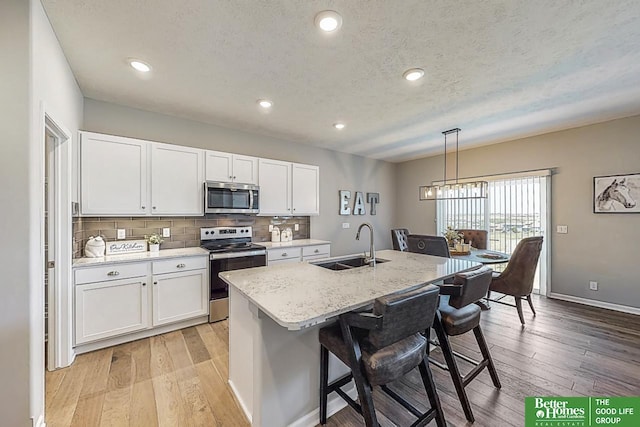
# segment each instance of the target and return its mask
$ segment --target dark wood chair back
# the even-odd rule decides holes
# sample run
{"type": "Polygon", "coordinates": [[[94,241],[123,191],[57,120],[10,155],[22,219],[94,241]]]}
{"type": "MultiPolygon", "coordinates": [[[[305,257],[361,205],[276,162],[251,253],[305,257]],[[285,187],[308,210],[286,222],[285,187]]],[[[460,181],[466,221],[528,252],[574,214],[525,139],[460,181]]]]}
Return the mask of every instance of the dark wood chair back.
{"type": "Polygon", "coordinates": [[[381,327],[370,331],[367,337],[367,341],[376,348],[382,348],[392,344],[417,333],[423,332],[431,327],[437,309],[439,289],[432,284],[409,292],[378,298],[374,303],[373,316],[382,316],[381,327]]]}
{"type": "Polygon", "coordinates": [[[407,237],[409,234],[409,230],[405,228],[399,228],[397,229],[392,229],[391,232],[392,245],[394,250],[403,251],[407,251],[408,247],[407,242],[407,237]]]}
{"type": "Polygon", "coordinates": [[[455,230],[463,235],[464,242],[469,243],[475,248],[480,249],[487,249],[488,241],[488,234],[487,230],[471,229],[459,229],[455,230]]]}
{"type": "Polygon", "coordinates": [[[450,297],[449,301],[449,305],[456,308],[461,308],[478,301],[487,295],[492,278],[493,270],[486,266],[469,272],[461,273],[455,275],[453,283],[454,286],[458,285],[462,288],[459,295],[450,297]]]}
{"type": "Polygon", "coordinates": [[[450,258],[449,246],[447,241],[443,236],[423,235],[411,234],[407,237],[408,245],[408,251],[411,252],[450,258]]]}

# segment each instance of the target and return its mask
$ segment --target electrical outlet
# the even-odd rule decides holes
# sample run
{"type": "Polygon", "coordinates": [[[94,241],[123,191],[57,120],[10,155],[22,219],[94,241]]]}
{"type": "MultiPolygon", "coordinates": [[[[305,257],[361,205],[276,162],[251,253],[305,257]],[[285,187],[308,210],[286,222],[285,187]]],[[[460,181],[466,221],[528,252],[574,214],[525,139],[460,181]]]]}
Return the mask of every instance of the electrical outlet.
{"type": "Polygon", "coordinates": [[[269,224],[269,232],[272,232],[273,230],[273,226],[274,228],[273,224],[269,224]]]}
{"type": "Polygon", "coordinates": [[[349,229],[350,227],[350,223],[342,223],[342,228],[345,229],[349,229]]]}
{"type": "Polygon", "coordinates": [[[125,239],[126,237],[126,230],[124,229],[117,229],[117,239],[125,239]]]}
{"type": "Polygon", "coordinates": [[[589,285],[590,290],[597,291],[598,289],[598,282],[596,281],[591,281],[590,280],[589,285]]]}
{"type": "Polygon", "coordinates": [[[294,231],[299,231],[299,224],[295,223],[297,224],[294,224],[294,231]]]}
{"type": "Polygon", "coordinates": [[[162,231],[162,237],[170,237],[171,235],[170,228],[163,228],[162,231]]]}
{"type": "Polygon", "coordinates": [[[557,233],[562,234],[568,234],[568,226],[564,225],[558,225],[557,228],[557,233]]]}

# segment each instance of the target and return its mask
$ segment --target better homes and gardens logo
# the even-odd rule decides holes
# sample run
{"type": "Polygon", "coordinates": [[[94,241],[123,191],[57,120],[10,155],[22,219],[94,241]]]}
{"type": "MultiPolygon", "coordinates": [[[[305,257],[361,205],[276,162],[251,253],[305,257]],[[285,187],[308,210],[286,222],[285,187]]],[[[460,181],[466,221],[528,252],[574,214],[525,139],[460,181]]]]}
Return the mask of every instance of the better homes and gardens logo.
{"type": "Polygon", "coordinates": [[[526,397],[525,402],[525,427],[582,427],[603,426],[640,427],[640,397],[526,397]]]}

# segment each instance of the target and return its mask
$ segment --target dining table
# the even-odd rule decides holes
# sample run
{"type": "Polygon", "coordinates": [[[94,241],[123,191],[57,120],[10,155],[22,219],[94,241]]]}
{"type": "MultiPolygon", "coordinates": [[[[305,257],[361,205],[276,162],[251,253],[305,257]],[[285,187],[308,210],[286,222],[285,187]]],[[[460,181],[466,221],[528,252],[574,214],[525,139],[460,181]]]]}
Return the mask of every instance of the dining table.
{"type": "MultiPolygon", "coordinates": [[[[449,252],[451,257],[457,259],[482,263],[485,265],[494,265],[507,263],[510,258],[509,254],[493,250],[472,248],[468,253],[458,253],[454,251],[449,252]]],[[[484,301],[478,301],[476,304],[484,311],[490,310],[489,300],[486,296],[484,301]]]]}

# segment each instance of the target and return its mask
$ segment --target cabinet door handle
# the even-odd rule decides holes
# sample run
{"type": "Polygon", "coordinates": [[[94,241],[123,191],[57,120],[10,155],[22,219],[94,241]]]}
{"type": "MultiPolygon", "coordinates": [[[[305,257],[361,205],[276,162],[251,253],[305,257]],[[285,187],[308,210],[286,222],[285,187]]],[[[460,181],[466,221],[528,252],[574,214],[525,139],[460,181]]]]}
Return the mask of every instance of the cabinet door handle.
{"type": "Polygon", "coordinates": [[[314,253],[319,253],[319,249],[315,249],[314,253]]]}
{"type": "Polygon", "coordinates": [[[106,274],[109,276],[118,276],[120,273],[117,271],[111,271],[106,274]]]}
{"type": "Polygon", "coordinates": [[[142,286],[146,286],[146,283],[142,283],[142,286]]]}
{"type": "Polygon", "coordinates": [[[233,179],[233,176],[229,176],[229,179],[233,179]]]}
{"type": "Polygon", "coordinates": [[[154,281],[153,284],[156,285],[159,283],[156,281],[154,281]]]}
{"type": "Polygon", "coordinates": [[[281,253],[283,254],[280,256],[285,257],[289,254],[285,253],[281,253]]]}
{"type": "Polygon", "coordinates": [[[141,206],[141,209],[144,209],[142,210],[146,209],[146,206],[141,206]]]}
{"type": "Polygon", "coordinates": [[[156,206],[152,206],[154,207],[151,209],[156,210],[156,206]]]}
{"type": "Polygon", "coordinates": [[[178,264],[176,267],[179,268],[184,268],[187,266],[183,263],[178,264]]]}
{"type": "Polygon", "coordinates": [[[236,176],[233,176],[234,181],[236,178],[236,176]]]}

